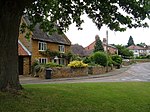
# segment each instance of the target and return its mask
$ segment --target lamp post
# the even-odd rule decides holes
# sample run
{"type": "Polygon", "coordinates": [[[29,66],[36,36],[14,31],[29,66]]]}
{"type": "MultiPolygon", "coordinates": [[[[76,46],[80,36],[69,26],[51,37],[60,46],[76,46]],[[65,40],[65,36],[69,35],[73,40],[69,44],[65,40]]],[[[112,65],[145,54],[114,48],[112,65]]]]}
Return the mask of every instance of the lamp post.
{"type": "Polygon", "coordinates": [[[106,68],[106,72],[108,72],[108,30],[106,30],[106,51],[107,59],[106,68]]]}

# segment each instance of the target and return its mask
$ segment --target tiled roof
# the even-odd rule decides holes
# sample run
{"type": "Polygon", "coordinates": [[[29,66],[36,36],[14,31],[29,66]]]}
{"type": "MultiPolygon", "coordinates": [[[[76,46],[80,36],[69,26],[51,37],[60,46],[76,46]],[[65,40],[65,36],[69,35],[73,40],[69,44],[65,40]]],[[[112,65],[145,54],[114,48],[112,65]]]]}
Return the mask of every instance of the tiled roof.
{"type": "Polygon", "coordinates": [[[31,56],[30,52],[28,51],[27,50],[19,40],[18,42],[18,55],[21,56],[31,56]]]}
{"type": "Polygon", "coordinates": [[[145,50],[145,48],[143,47],[138,46],[134,45],[132,45],[128,47],[128,49],[133,50],[145,50]]]}
{"type": "Polygon", "coordinates": [[[51,34],[53,35],[48,35],[47,33],[42,31],[39,27],[39,25],[36,25],[34,31],[33,30],[33,35],[32,39],[34,39],[44,41],[55,43],[57,43],[67,45],[71,45],[71,43],[69,39],[64,35],[66,34],[59,35],[61,34],[55,33],[51,34]]]}
{"type": "MultiPolygon", "coordinates": [[[[44,33],[40,28],[40,26],[41,25],[37,24],[34,29],[32,39],[43,41],[49,42],[62,44],[67,45],[71,45],[71,41],[69,40],[65,34],[63,34],[53,33],[52,35],[48,35],[45,31],[44,33]]],[[[24,16],[23,18],[25,22],[26,22],[29,26],[30,22],[27,16],[24,16]]]]}
{"type": "Polygon", "coordinates": [[[86,52],[83,46],[76,44],[75,44],[71,46],[72,53],[80,56],[85,56],[86,54],[86,52]]]}

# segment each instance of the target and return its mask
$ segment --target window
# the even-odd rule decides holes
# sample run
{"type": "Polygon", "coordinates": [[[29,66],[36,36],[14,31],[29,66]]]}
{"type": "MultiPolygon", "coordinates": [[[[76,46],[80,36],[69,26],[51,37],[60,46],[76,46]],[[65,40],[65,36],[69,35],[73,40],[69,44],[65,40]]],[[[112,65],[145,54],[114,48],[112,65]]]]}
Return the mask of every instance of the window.
{"type": "Polygon", "coordinates": [[[59,52],[64,53],[65,52],[65,48],[64,45],[59,45],[59,52]]]}
{"type": "Polygon", "coordinates": [[[47,58],[40,58],[39,61],[39,63],[44,64],[48,63],[47,62],[47,58]]]}
{"type": "Polygon", "coordinates": [[[45,51],[47,48],[47,44],[44,42],[39,42],[39,51],[45,51]]]}
{"type": "Polygon", "coordinates": [[[139,50],[135,50],[136,54],[138,51],[139,50]]]}

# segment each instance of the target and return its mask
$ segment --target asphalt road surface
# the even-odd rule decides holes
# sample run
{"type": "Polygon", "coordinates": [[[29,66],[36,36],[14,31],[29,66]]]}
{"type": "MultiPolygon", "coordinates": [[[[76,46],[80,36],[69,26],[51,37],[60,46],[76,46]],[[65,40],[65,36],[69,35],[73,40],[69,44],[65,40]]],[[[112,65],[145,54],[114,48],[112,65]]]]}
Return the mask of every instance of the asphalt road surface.
{"type": "Polygon", "coordinates": [[[93,80],[93,81],[100,82],[116,82],[131,81],[150,81],[150,63],[141,63],[133,65],[129,68],[129,69],[119,74],[113,76],[100,78],[94,79],[93,80]]]}
{"type": "Polygon", "coordinates": [[[51,79],[43,79],[27,77],[20,77],[20,82],[23,84],[37,84],[54,83],[76,83],[81,82],[79,83],[86,82],[119,82],[136,81],[143,81],[150,82],[150,63],[137,63],[139,64],[134,64],[129,67],[125,67],[106,74],[101,75],[91,76],[84,77],[70,78],[51,79]],[[106,78],[105,76],[106,75],[106,78]]]}

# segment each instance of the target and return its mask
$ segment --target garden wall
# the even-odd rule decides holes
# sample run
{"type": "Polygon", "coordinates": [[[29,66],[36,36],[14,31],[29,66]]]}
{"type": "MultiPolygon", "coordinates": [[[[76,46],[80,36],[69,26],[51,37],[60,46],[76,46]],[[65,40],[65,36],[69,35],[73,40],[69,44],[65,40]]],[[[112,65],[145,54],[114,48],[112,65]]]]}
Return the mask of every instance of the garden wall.
{"type": "MultiPolygon", "coordinates": [[[[94,75],[98,75],[106,73],[106,67],[98,66],[99,67],[94,67],[78,68],[62,67],[53,67],[52,70],[51,74],[51,78],[63,78],[78,77],[83,76],[94,75]]],[[[37,74],[39,77],[44,79],[45,78],[46,70],[44,70],[37,73],[37,74]]],[[[108,67],[108,72],[113,70],[115,68],[111,67],[108,67]]]]}
{"type": "Polygon", "coordinates": [[[131,59],[131,61],[136,62],[142,63],[146,62],[150,62],[150,59],[131,59]]]}

